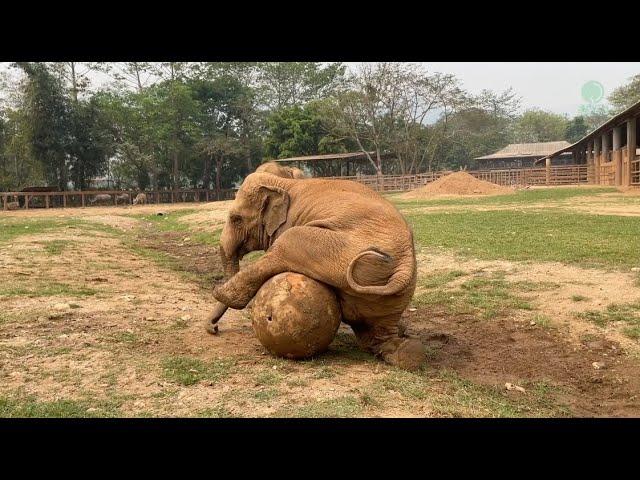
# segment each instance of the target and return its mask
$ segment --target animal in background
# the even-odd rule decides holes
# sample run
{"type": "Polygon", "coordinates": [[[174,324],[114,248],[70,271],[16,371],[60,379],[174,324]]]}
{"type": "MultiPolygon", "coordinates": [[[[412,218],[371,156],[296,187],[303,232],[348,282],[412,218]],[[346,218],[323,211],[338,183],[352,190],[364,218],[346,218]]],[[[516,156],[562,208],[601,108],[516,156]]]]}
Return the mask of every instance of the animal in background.
{"type": "Polygon", "coordinates": [[[129,203],[130,198],[129,194],[125,193],[123,194],[116,195],[116,205],[120,203],[120,202],[125,203],[129,203]]]}
{"type": "Polygon", "coordinates": [[[99,195],[95,195],[91,200],[90,198],[89,203],[92,205],[98,204],[100,205],[107,204],[111,204],[112,198],[113,197],[109,194],[97,194],[99,195]]]}
{"type": "Polygon", "coordinates": [[[139,193],[135,198],[133,201],[133,205],[139,205],[137,204],[143,205],[147,203],[147,197],[145,193],[139,193]]]}

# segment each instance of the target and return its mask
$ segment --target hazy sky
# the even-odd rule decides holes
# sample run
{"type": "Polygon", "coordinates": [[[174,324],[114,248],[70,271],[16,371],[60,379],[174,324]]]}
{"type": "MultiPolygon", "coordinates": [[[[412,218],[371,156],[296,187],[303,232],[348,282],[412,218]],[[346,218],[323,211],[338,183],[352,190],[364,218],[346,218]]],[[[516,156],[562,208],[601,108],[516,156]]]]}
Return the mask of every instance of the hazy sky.
{"type": "MultiPolygon", "coordinates": [[[[586,103],[581,96],[581,89],[584,84],[591,81],[598,81],[603,87],[606,98],[615,88],[627,82],[630,77],[640,73],[640,62],[595,63],[579,62],[529,62],[525,63],[491,62],[435,62],[423,64],[427,70],[434,72],[450,73],[456,75],[462,82],[464,88],[473,93],[477,93],[483,89],[501,91],[511,87],[522,97],[523,108],[536,107],[571,116],[577,114],[580,106],[586,103]]],[[[0,64],[0,71],[5,70],[8,64],[0,64]]],[[[350,63],[350,67],[355,67],[358,63],[350,63]]]]}
{"type": "Polygon", "coordinates": [[[449,63],[436,62],[424,64],[427,70],[454,74],[463,82],[464,88],[475,94],[484,88],[499,91],[512,87],[522,98],[524,108],[536,107],[571,116],[577,114],[580,105],[587,103],[581,98],[581,87],[589,81],[598,81],[604,88],[605,98],[617,87],[627,82],[630,77],[640,73],[640,62],[598,63],[573,62],[539,63],[449,63]]]}

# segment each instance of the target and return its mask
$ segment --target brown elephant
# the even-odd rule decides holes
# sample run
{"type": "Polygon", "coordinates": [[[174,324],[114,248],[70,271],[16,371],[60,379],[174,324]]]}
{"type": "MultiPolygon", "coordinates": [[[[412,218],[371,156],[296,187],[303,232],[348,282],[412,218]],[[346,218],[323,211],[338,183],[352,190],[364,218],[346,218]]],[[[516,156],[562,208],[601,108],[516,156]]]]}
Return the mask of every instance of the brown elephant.
{"type": "Polygon", "coordinates": [[[266,162],[257,167],[256,171],[253,173],[270,173],[284,178],[301,179],[308,178],[306,174],[300,169],[295,167],[290,167],[282,166],[275,162],[266,162]]]}
{"type": "Polygon", "coordinates": [[[425,359],[424,346],[417,340],[403,337],[398,325],[401,315],[411,300],[416,284],[416,262],[412,230],[394,205],[372,190],[355,182],[340,180],[312,179],[300,180],[285,178],[269,173],[253,173],[246,178],[236,195],[220,239],[220,253],[227,278],[226,282],[213,290],[217,302],[205,325],[210,333],[218,332],[217,323],[228,307],[241,310],[249,303],[266,280],[280,273],[290,271],[305,275],[333,287],[340,302],[344,322],[351,326],[361,346],[391,364],[410,370],[418,368],[425,359]],[[239,271],[239,261],[246,253],[264,249],[266,255],[239,271]]]}

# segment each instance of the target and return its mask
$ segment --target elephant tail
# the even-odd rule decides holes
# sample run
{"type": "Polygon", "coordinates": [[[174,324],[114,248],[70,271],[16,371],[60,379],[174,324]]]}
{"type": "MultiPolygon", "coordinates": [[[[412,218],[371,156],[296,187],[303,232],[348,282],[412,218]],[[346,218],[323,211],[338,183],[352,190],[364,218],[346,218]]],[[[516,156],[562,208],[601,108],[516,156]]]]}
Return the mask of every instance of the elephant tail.
{"type": "Polygon", "coordinates": [[[391,262],[391,257],[387,254],[378,250],[374,246],[361,252],[352,260],[347,269],[346,277],[349,287],[359,294],[386,295],[393,295],[410,286],[412,279],[412,269],[409,267],[404,268],[404,261],[400,263],[399,267],[389,278],[388,282],[384,285],[372,285],[368,286],[359,284],[353,277],[353,270],[357,263],[362,257],[369,256],[373,256],[385,262],[391,262]]]}

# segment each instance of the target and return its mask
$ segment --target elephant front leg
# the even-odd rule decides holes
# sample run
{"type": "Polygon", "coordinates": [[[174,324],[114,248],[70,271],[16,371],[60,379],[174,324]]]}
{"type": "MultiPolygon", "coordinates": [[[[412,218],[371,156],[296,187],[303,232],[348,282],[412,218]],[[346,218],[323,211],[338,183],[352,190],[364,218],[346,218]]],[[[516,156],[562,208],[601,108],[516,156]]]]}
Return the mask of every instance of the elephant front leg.
{"type": "MultiPolygon", "coordinates": [[[[244,309],[265,282],[275,275],[289,271],[299,273],[334,286],[345,284],[344,271],[349,252],[345,249],[346,241],[340,233],[317,227],[293,227],[282,234],[267,253],[260,259],[245,267],[225,283],[215,288],[213,295],[222,305],[235,309],[244,309]]],[[[210,319],[210,324],[214,325],[224,312],[219,304],[210,319]]],[[[216,328],[212,326],[212,331],[216,328]]]]}
{"type": "Polygon", "coordinates": [[[241,271],[237,273],[225,283],[215,288],[213,294],[217,301],[212,312],[207,318],[205,322],[205,328],[210,334],[218,334],[218,326],[217,324],[228,308],[239,309],[243,309],[255,295],[264,282],[276,274],[286,271],[286,269],[282,262],[270,261],[270,257],[268,253],[263,258],[248,266],[241,271]]]}

